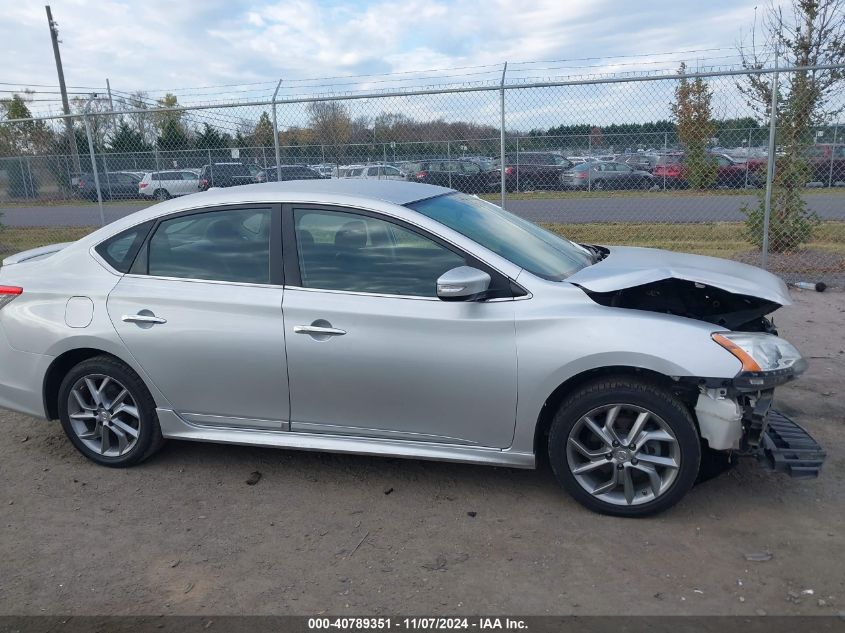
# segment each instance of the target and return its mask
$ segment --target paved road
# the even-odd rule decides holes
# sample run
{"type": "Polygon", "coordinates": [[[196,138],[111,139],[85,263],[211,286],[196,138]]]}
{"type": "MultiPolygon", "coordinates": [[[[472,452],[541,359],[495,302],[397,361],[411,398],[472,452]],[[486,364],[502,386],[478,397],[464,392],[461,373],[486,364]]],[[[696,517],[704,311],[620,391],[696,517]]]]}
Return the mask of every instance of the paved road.
{"type": "MultiPolygon", "coordinates": [[[[698,196],[682,195],[670,197],[663,195],[628,197],[610,194],[606,197],[524,200],[510,200],[506,208],[530,220],[538,222],[586,223],[595,222],[673,222],[680,223],[695,222],[740,221],[744,219],[741,209],[744,205],[754,206],[758,197],[754,194],[698,196]]],[[[100,222],[97,205],[70,203],[62,206],[0,207],[3,213],[2,222],[10,226],[97,226],[100,222]]],[[[815,211],[824,219],[845,220],[845,195],[823,192],[805,195],[809,208],[815,211]]],[[[105,218],[108,223],[149,205],[143,203],[123,202],[105,205],[105,218]]]]}

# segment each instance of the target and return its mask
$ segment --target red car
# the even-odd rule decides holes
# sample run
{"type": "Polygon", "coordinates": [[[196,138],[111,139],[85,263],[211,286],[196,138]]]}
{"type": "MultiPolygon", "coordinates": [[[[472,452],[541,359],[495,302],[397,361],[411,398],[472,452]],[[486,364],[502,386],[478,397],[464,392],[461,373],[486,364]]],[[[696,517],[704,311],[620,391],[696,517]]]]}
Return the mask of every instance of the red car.
{"type": "MultiPolygon", "coordinates": [[[[746,162],[737,161],[723,154],[709,154],[711,158],[717,162],[717,175],[714,186],[719,187],[737,188],[758,187],[765,183],[765,159],[750,159],[746,162]]],[[[661,186],[665,184],[665,188],[686,188],[690,186],[687,180],[687,168],[683,153],[661,156],[652,172],[656,183],[661,186]]]]}

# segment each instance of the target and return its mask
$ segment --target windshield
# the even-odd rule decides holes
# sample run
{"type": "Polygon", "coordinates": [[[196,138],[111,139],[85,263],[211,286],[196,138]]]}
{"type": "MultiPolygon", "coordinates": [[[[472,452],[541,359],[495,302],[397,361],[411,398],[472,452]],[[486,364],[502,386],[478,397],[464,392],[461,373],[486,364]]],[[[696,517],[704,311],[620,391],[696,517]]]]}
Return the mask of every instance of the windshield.
{"type": "Polygon", "coordinates": [[[471,195],[454,192],[408,204],[409,208],[441,223],[519,266],[542,278],[558,281],[563,279],[592,263],[591,254],[584,248],[541,228],[490,203],[471,195]]]}

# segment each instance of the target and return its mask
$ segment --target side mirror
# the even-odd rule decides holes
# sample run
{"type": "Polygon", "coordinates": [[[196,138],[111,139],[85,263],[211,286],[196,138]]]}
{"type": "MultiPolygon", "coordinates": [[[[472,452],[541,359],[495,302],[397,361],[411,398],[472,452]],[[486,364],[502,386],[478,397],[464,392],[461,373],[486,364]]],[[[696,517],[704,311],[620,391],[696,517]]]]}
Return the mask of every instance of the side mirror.
{"type": "Polygon", "coordinates": [[[482,298],[489,288],[491,281],[490,275],[480,270],[466,266],[460,266],[446,272],[437,279],[436,290],[438,298],[444,301],[474,301],[482,298]]]}

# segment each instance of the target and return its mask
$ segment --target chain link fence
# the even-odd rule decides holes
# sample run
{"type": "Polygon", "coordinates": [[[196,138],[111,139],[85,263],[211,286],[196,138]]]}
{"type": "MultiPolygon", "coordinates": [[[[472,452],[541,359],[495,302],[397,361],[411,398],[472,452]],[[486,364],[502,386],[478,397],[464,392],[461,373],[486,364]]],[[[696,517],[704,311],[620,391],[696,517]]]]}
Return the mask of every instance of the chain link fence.
{"type": "Polygon", "coordinates": [[[810,69],[764,69],[753,71],[759,94],[751,93],[748,71],[706,72],[524,83],[503,75],[501,84],[306,97],[188,107],[151,103],[114,112],[105,98],[92,97],[80,114],[0,121],[0,203],[3,213],[0,248],[8,252],[73,238],[157,200],[192,194],[210,187],[307,178],[399,179],[437,184],[477,194],[578,241],[658,247],[724,257],[763,266],[789,279],[841,283],[845,274],[845,127],[836,122],[845,105],[841,92],[828,95],[822,108],[806,88],[807,78],[830,67],[810,69]]]}

